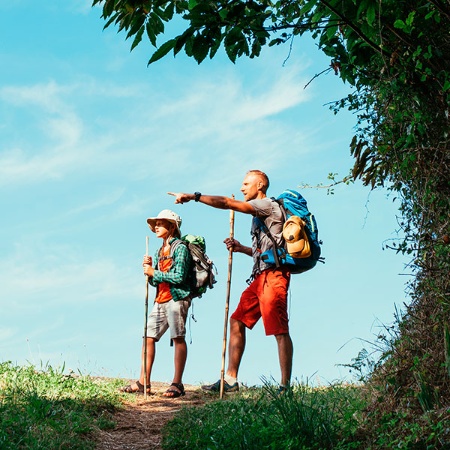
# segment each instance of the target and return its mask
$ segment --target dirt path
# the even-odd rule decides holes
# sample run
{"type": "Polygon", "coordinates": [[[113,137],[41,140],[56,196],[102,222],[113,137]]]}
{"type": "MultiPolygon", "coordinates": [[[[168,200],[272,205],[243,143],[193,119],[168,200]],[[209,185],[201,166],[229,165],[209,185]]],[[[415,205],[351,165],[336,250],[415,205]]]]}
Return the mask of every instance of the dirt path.
{"type": "Polygon", "coordinates": [[[130,400],[125,403],[125,408],[115,414],[116,427],[112,430],[100,431],[98,436],[97,450],[161,450],[161,430],[165,423],[184,405],[191,406],[204,404],[208,400],[198,386],[185,385],[186,395],[175,399],[165,398],[162,394],[168,388],[167,384],[152,382],[152,390],[155,394],[144,399],[143,395],[136,396],[130,394],[130,400]]]}

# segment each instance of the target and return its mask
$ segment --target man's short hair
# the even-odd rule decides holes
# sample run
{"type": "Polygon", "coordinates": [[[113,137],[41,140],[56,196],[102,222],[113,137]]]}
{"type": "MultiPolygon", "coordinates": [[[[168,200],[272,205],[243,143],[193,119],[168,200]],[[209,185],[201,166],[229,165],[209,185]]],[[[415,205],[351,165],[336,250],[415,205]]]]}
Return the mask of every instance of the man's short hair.
{"type": "Polygon", "coordinates": [[[265,194],[269,187],[269,183],[270,184],[268,176],[263,172],[259,170],[250,170],[246,173],[248,174],[252,173],[255,174],[260,177],[261,180],[263,184],[262,190],[264,194],[265,194]]]}

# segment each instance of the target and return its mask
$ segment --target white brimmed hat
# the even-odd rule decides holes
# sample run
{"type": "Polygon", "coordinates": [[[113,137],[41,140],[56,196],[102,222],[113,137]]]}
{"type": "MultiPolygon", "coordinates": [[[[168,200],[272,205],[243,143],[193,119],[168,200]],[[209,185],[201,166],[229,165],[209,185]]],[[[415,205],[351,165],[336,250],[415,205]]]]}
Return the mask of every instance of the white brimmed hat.
{"type": "Polygon", "coordinates": [[[155,225],[157,220],[163,219],[175,224],[177,228],[178,233],[181,234],[180,229],[182,222],[181,218],[174,212],[170,210],[166,209],[160,212],[157,217],[149,218],[148,217],[147,222],[152,232],[155,232],[155,225]]]}

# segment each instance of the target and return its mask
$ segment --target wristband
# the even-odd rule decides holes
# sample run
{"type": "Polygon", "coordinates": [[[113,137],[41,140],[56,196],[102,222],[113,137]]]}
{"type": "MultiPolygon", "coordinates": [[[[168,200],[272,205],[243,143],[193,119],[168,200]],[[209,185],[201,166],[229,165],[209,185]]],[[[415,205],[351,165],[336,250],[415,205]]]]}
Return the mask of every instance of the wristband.
{"type": "Polygon", "coordinates": [[[194,198],[195,202],[199,202],[200,198],[202,194],[199,192],[195,192],[194,194],[194,198]]]}

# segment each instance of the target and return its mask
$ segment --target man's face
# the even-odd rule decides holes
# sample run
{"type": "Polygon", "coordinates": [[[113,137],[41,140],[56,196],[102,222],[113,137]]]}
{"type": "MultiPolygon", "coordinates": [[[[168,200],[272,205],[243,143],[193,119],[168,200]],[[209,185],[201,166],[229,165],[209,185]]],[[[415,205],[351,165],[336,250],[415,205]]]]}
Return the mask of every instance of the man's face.
{"type": "Polygon", "coordinates": [[[252,200],[257,198],[261,182],[256,174],[251,173],[246,175],[243,181],[242,185],[240,189],[244,196],[244,200],[247,201],[252,200]]]}

